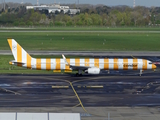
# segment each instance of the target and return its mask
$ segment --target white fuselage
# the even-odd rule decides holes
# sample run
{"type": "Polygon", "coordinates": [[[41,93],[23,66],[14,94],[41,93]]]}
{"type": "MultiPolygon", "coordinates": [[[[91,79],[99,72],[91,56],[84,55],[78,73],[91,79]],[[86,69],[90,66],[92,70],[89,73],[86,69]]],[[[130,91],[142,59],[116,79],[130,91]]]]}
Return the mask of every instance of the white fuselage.
{"type": "MultiPolygon", "coordinates": [[[[84,59],[67,59],[67,60],[71,66],[78,66],[91,68],[94,67],[101,69],[108,70],[142,70],[155,69],[155,65],[149,63],[151,63],[151,62],[147,60],[141,59],[99,59],[88,58],[84,59]]],[[[71,70],[65,63],[64,59],[38,59],[32,58],[31,63],[30,62],[31,66],[32,69],[47,70],[71,70]]],[[[30,67],[26,65],[28,64],[28,63],[21,65],[24,67],[30,67]]]]}

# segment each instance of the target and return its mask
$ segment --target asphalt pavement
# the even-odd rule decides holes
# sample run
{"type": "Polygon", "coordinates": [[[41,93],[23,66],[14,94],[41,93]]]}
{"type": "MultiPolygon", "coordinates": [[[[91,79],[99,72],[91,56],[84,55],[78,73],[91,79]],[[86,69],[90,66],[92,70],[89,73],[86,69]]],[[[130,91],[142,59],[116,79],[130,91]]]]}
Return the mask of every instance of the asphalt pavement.
{"type": "Polygon", "coordinates": [[[138,71],[122,72],[124,71],[111,71],[110,74],[105,73],[105,71],[100,75],[85,75],[81,77],[77,77],[74,75],[64,75],[62,74],[44,75],[0,75],[0,96],[1,94],[0,105],[2,107],[34,107],[72,107],[82,102],[85,107],[121,106],[160,106],[160,95],[159,97],[160,89],[160,78],[159,69],[155,72],[151,71],[146,71],[141,78],[138,71]]]}
{"type": "MultiPolygon", "coordinates": [[[[26,51],[31,55],[63,55],[61,54],[68,55],[83,56],[93,56],[91,57],[97,56],[101,57],[106,56],[126,56],[141,57],[147,56],[156,57],[154,56],[160,57],[160,52],[158,51],[26,51]]],[[[11,50],[0,50],[0,55],[12,55],[12,54],[11,50]]]]}

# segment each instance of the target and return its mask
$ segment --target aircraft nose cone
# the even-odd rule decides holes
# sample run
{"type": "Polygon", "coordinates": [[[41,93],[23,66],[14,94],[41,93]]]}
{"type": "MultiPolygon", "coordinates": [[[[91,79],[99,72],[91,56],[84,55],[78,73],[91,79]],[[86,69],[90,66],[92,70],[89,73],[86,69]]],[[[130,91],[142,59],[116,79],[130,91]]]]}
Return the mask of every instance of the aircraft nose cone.
{"type": "Polygon", "coordinates": [[[152,69],[156,69],[158,67],[156,65],[152,64],[152,69]]]}

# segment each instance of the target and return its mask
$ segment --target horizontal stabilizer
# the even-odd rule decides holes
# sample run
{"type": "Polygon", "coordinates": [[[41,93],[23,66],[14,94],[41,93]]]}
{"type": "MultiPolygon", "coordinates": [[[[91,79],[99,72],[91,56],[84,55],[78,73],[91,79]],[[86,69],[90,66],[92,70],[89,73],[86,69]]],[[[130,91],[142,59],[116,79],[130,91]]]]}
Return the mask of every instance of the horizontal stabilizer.
{"type": "Polygon", "coordinates": [[[17,61],[13,60],[8,63],[11,65],[16,65],[14,64],[19,65],[24,65],[26,63],[19,62],[15,62],[17,61]]]}

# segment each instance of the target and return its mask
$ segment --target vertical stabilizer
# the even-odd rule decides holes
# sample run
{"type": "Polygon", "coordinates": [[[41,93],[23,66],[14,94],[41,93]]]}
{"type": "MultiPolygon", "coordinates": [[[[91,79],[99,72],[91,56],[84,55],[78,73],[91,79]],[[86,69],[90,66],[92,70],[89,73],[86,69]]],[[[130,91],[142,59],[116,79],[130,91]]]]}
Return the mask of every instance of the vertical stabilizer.
{"type": "Polygon", "coordinates": [[[31,66],[31,61],[32,57],[17,43],[14,39],[8,39],[8,42],[13,55],[16,62],[22,63],[26,63],[28,68],[29,67],[31,66]]]}

